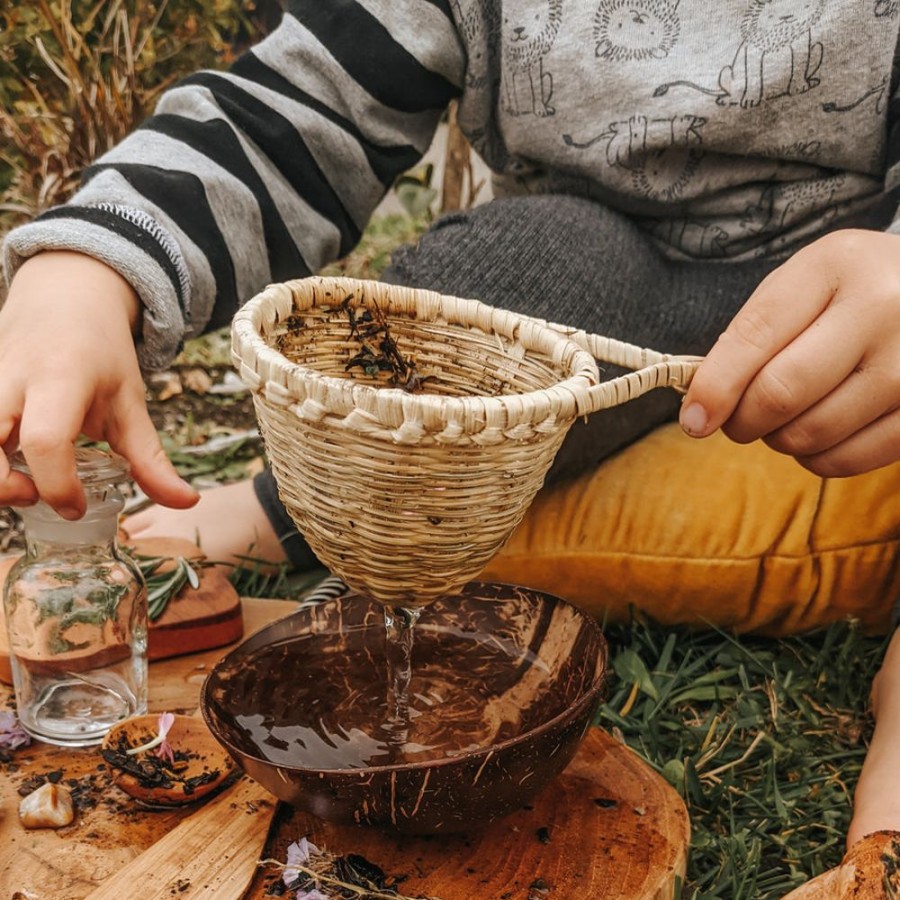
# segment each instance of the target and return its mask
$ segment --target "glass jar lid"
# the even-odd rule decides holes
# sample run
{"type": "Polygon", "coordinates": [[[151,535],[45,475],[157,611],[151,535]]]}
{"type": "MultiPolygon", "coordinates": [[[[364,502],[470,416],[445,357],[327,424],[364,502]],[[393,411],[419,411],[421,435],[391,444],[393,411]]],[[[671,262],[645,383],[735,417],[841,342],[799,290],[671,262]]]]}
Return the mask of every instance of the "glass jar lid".
{"type": "MultiPolygon", "coordinates": [[[[121,481],[128,475],[130,468],[126,459],[120,455],[111,451],[105,451],[89,447],[75,447],[76,470],[79,480],[86,486],[90,486],[114,483],[121,481]]],[[[31,471],[21,451],[17,451],[10,459],[10,467],[31,477],[31,471]]]]}

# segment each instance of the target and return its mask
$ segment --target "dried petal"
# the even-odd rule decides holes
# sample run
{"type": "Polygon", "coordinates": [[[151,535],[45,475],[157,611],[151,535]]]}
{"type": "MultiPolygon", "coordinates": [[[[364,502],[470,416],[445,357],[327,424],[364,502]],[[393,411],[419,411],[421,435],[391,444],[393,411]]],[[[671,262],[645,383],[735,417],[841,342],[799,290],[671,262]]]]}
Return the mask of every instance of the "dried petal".
{"type": "Polygon", "coordinates": [[[304,837],[298,842],[294,842],[287,847],[286,856],[286,866],[283,872],[282,879],[285,885],[290,885],[301,875],[297,866],[308,864],[312,855],[320,853],[319,848],[304,837]]]}
{"type": "Polygon", "coordinates": [[[175,721],[175,715],[170,712],[164,712],[160,714],[158,721],[158,731],[159,737],[163,740],[167,738],[168,733],[175,721]]]}
{"type": "Polygon", "coordinates": [[[174,755],[174,751],[171,745],[168,741],[164,740],[153,752],[159,759],[166,759],[170,765],[174,765],[175,761],[174,755]]]}
{"type": "Polygon", "coordinates": [[[24,729],[19,722],[15,714],[11,712],[5,711],[0,713],[0,746],[6,747],[10,749],[15,749],[29,746],[31,742],[31,737],[24,729]]]}
{"type": "Polygon", "coordinates": [[[160,758],[168,758],[173,762],[172,748],[166,741],[167,735],[175,720],[175,715],[169,712],[162,712],[158,719],[158,733],[153,739],[141,745],[127,749],[125,754],[130,756],[158,748],[156,755],[160,758]]]}

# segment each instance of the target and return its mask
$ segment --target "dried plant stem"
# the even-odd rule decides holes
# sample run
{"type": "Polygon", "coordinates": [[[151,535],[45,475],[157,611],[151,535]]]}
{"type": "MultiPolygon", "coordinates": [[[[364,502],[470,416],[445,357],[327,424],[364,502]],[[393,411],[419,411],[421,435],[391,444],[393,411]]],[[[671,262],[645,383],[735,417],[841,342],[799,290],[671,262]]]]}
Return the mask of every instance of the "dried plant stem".
{"type": "Polygon", "coordinates": [[[625,703],[619,711],[619,715],[624,717],[628,715],[637,699],[640,692],[640,682],[635,682],[632,686],[632,688],[625,703]]]}
{"type": "Polygon", "coordinates": [[[232,37],[247,21],[240,0],[165,0],[152,4],[127,3],[122,0],[37,0],[27,15],[19,11],[4,19],[7,57],[30,74],[16,82],[8,79],[0,85],[5,101],[0,106],[0,233],[49,207],[66,201],[72,195],[86,166],[129,134],[153,107],[160,93],[181,76],[230,58],[232,37]]]}
{"type": "Polygon", "coordinates": [[[759,732],[756,736],[741,757],[708,772],[702,773],[700,777],[704,779],[713,779],[732,768],[739,766],[748,760],[758,745],[765,736],[765,732],[759,732]]]}
{"type": "MultiPolygon", "coordinates": [[[[286,864],[278,860],[267,858],[259,861],[258,866],[275,866],[281,869],[295,869],[315,880],[339,888],[343,891],[349,891],[366,900],[442,900],[438,897],[411,897],[392,891],[388,893],[376,888],[368,888],[354,885],[337,878],[325,874],[315,869],[298,863],[286,864]]],[[[330,858],[330,854],[322,853],[323,857],[330,858]]]]}

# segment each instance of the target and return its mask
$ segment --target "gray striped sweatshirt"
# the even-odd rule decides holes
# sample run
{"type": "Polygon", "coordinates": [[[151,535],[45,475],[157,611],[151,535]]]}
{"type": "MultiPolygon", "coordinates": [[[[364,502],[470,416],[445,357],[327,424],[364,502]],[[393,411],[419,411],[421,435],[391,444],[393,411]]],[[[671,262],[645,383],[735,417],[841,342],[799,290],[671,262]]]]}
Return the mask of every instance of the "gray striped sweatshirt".
{"type": "Polygon", "coordinates": [[[139,353],[145,369],[166,364],[186,337],[227,323],[239,305],[269,282],[308,274],[352,249],[372,212],[396,177],[422,157],[450,100],[459,98],[459,121],[468,138],[494,172],[494,194],[561,192],[591,197],[632,217],[672,258],[725,260],[784,255],[830,229],[861,222],[900,231],[897,216],[900,102],[892,75],[900,25],[900,0],[289,0],[281,26],[225,72],[198,72],[164,94],[152,118],[88,169],[75,198],[10,233],[4,246],[8,278],[27,256],[51,248],[77,249],[107,262],[136,286],[145,310],[139,353]]]}

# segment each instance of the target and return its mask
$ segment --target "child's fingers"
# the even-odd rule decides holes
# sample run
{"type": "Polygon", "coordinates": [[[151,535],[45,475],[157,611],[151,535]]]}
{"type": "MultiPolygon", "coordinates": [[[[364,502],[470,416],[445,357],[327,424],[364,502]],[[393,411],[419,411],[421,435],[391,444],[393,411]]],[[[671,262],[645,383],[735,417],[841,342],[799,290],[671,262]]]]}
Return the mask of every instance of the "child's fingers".
{"type": "Polygon", "coordinates": [[[76,472],[74,447],[85,415],[86,401],[76,396],[67,395],[63,385],[50,381],[40,383],[30,390],[22,415],[19,430],[19,445],[27,463],[36,489],[41,498],[58,512],[63,518],[76,519],[83,515],[85,507],[84,493],[76,472]]]}
{"type": "Polygon", "coordinates": [[[180,477],[163,449],[158,435],[141,397],[134,403],[123,401],[113,410],[109,438],[111,447],[129,460],[132,476],[152,501],[167,507],[186,508],[194,505],[199,498],[198,492],[180,477]]]}
{"type": "Polygon", "coordinates": [[[834,286],[823,270],[810,265],[812,247],[797,254],[765,279],[734,318],[698,368],[682,405],[681,424],[690,435],[701,437],[710,434],[729,420],[751,383],[761,370],[814,322],[832,299],[834,286]]]}
{"type": "Polygon", "coordinates": [[[31,506],[39,499],[37,490],[32,480],[23,474],[11,469],[9,460],[16,446],[15,442],[11,440],[5,445],[0,445],[0,506],[31,506]]]}
{"type": "MultiPolygon", "coordinates": [[[[7,480],[11,473],[9,458],[15,451],[18,445],[18,426],[16,416],[0,414],[0,452],[0,484],[7,480]]],[[[2,503],[3,497],[2,491],[0,491],[0,503],[2,503]]]]}
{"type": "Polygon", "coordinates": [[[0,478],[0,505],[6,506],[21,507],[31,506],[39,499],[37,491],[32,480],[20,472],[12,471],[4,478],[0,478]]]}
{"type": "Polygon", "coordinates": [[[895,391],[886,381],[880,384],[874,369],[863,367],[863,359],[871,342],[868,326],[860,324],[852,304],[832,303],[814,322],[764,365],[749,382],[733,412],[723,426],[725,433],[738,443],[747,443],[784,429],[780,439],[783,451],[796,455],[821,451],[847,437],[885,412],[891,406],[895,391]]]}
{"type": "Polygon", "coordinates": [[[29,506],[34,504],[39,498],[33,481],[22,473],[12,470],[10,464],[10,459],[18,448],[18,421],[13,417],[7,417],[0,422],[0,505],[20,506],[29,506]]]}
{"type": "Polygon", "coordinates": [[[844,477],[870,471],[897,461],[897,448],[900,444],[900,411],[892,411],[856,432],[846,440],[822,452],[808,456],[797,456],[798,461],[806,468],[823,477],[844,477]]]}
{"type": "Polygon", "coordinates": [[[11,470],[10,459],[18,447],[18,416],[11,411],[15,406],[11,393],[7,392],[4,396],[0,397],[0,506],[31,506],[38,498],[37,491],[31,479],[21,473],[11,470]],[[9,411],[3,411],[2,406],[6,406],[9,411]]]}
{"type": "MultiPolygon", "coordinates": [[[[782,426],[761,435],[769,446],[778,451],[797,457],[812,457],[838,445],[893,411],[894,404],[884,389],[885,381],[875,367],[865,367],[852,372],[838,387],[782,426]]],[[[724,429],[730,435],[730,423],[724,429]]]]}

